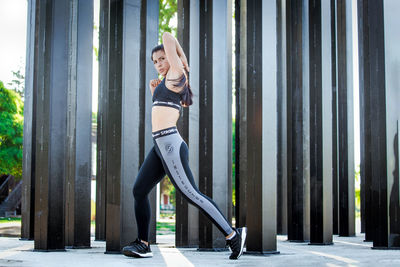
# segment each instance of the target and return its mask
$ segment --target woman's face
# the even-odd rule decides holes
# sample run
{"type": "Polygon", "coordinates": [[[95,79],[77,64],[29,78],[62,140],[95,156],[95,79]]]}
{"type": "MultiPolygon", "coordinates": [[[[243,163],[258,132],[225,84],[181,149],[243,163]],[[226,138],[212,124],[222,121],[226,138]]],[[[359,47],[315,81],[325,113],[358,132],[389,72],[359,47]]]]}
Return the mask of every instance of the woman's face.
{"type": "Polygon", "coordinates": [[[159,51],[154,52],[152,56],[153,58],[153,62],[154,66],[158,73],[164,77],[165,77],[170,67],[169,63],[163,50],[159,50],[159,51]]]}

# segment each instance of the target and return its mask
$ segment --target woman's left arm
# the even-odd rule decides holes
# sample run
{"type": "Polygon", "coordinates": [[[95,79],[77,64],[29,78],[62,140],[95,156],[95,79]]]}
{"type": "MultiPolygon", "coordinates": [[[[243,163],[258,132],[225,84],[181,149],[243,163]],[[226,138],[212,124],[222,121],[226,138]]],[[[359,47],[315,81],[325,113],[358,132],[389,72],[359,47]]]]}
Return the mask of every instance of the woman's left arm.
{"type": "Polygon", "coordinates": [[[166,56],[171,68],[180,75],[183,74],[183,68],[184,68],[188,71],[189,71],[189,67],[187,61],[187,59],[179,43],[173,35],[168,32],[165,32],[162,37],[166,56]]]}

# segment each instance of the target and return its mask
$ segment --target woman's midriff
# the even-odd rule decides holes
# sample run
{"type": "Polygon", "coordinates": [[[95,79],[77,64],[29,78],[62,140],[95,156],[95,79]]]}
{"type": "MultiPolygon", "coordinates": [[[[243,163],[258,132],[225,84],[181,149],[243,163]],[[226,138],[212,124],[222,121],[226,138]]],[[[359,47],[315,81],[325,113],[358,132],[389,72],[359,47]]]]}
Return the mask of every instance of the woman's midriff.
{"type": "Polygon", "coordinates": [[[178,110],[174,108],[162,106],[153,106],[152,109],[152,130],[153,132],[167,128],[174,126],[176,126],[176,124],[180,114],[178,110]]]}

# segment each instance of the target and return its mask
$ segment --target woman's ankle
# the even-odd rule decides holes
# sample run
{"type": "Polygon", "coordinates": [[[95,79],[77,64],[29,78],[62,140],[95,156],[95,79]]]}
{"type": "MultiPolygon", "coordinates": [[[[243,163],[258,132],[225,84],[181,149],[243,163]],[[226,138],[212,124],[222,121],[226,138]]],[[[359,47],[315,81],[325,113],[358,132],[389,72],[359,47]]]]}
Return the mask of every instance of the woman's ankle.
{"type": "Polygon", "coordinates": [[[230,240],[231,239],[235,236],[236,232],[233,230],[227,237],[226,235],[226,240],[230,240]]]}

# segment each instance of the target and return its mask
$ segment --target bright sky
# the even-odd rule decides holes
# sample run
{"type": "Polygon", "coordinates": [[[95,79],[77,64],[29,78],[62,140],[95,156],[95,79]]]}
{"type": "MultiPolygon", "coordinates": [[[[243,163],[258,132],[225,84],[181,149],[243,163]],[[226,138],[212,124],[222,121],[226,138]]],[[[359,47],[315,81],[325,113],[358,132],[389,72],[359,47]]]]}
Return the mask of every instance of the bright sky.
{"type": "MultiPolygon", "coordinates": [[[[14,78],[11,72],[21,70],[21,73],[25,74],[26,43],[27,25],[27,16],[28,0],[0,0],[0,40],[2,40],[0,43],[0,80],[6,85],[14,78]]],[[[92,83],[93,85],[92,110],[97,112],[97,90],[98,80],[97,76],[98,68],[98,64],[93,54],[93,78],[92,83]]],[[[98,26],[99,16],[99,0],[94,0],[94,18],[96,26],[98,26]]],[[[94,45],[98,48],[98,36],[97,32],[94,32],[93,39],[95,41],[94,45]]]]}
{"type": "Polygon", "coordinates": [[[12,71],[21,70],[22,73],[25,73],[26,35],[27,13],[27,0],[0,0],[0,75],[0,79],[6,86],[13,78],[12,71]]]}

